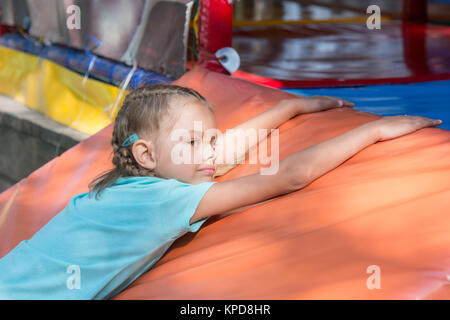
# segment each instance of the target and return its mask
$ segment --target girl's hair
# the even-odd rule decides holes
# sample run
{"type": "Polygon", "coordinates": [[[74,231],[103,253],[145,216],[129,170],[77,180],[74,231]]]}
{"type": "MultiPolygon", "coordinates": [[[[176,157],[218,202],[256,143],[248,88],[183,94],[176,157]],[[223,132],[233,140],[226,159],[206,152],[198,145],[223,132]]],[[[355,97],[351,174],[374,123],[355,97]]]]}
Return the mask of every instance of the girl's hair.
{"type": "Polygon", "coordinates": [[[96,197],[106,188],[114,183],[119,177],[136,176],[154,176],[153,172],[140,166],[133,157],[132,150],[132,144],[127,146],[122,146],[123,141],[132,134],[136,133],[139,137],[141,133],[150,134],[158,133],[162,119],[169,114],[170,107],[172,99],[177,97],[194,98],[204,103],[212,110],[212,107],[206,99],[196,91],[190,88],[175,85],[165,84],[159,84],[142,87],[131,91],[126,97],[115,119],[114,128],[111,141],[113,149],[113,157],[112,161],[115,167],[95,178],[89,185],[90,192],[96,191],[96,197]]]}

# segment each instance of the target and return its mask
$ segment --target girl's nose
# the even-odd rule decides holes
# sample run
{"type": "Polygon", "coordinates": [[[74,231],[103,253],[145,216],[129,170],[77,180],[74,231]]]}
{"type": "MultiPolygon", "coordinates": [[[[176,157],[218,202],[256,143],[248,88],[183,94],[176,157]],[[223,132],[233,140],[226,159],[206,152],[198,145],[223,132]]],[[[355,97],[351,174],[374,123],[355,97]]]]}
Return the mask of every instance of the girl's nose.
{"type": "Polygon", "coordinates": [[[217,155],[216,154],[215,150],[212,145],[208,143],[209,144],[205,144],[203,150],[204,151],[203,156],[203,160],[206,161],[212,161],[214,164],[217,155]]]}

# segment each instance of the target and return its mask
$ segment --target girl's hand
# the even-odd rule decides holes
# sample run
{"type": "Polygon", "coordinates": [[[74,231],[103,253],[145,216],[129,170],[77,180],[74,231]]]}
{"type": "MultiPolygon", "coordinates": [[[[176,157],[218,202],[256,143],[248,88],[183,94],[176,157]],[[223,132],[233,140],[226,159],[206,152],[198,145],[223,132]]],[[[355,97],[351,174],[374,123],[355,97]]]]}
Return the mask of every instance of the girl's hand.
{"type": "Polygon", "coordinates": [[[333,108],[348,107],[354,107],[354,103],[352,103],[346,100],[338,98],[326,96],[312,96],[308,98],[306,97],[296,98],[284,100],[284,103],[292,104],[298,106],[298,113],[300,114],[318,112],[328,110],[333,108]]]}
{"type": "Polygon", "coordinates": [[[387,140],[399,137],[413,132],[418,130],[422,128],[440,125],[443,121],[419,116],[408,116],[389,116],[367,123],[367,125],[375,127],[379,141],[387,140]]]}

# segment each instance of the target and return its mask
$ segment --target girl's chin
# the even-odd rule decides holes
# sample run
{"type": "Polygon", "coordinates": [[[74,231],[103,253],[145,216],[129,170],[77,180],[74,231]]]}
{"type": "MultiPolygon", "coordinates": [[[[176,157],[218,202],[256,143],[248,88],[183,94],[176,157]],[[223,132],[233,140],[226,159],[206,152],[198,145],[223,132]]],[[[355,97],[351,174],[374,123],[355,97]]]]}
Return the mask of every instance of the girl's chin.
{"type": "Polygon", "coordinates": [[[213,180],[213,176],[205,175],[204,176],[198,177],[196,177],[195,181],[191,182],[191,184],[197,184],[205,182],[212,182],[213,180]]]}

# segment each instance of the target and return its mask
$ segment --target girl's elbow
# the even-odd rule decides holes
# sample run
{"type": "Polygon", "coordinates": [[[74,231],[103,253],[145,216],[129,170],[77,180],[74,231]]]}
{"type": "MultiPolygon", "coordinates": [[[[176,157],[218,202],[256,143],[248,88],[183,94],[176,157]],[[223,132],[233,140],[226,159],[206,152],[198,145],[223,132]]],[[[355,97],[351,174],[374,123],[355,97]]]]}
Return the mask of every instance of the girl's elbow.
{"type": "Polygon", "coordinates": [[[309,177],[305,176],[300,176],[292,183],[291,188],[294,190],[292,191],[297,191],[304,188],[309,185],[312,181],[309,177]]]}
{"type": "Polygon", "coordinates": [[[311,175],[309,171],[306,167],[302,167],[298,168],[286,168],[283,173],[283,179],[285,183],[285,186],[288,192],[292,192],[300,190],[308,185],[312,182],[311,175]]]}

